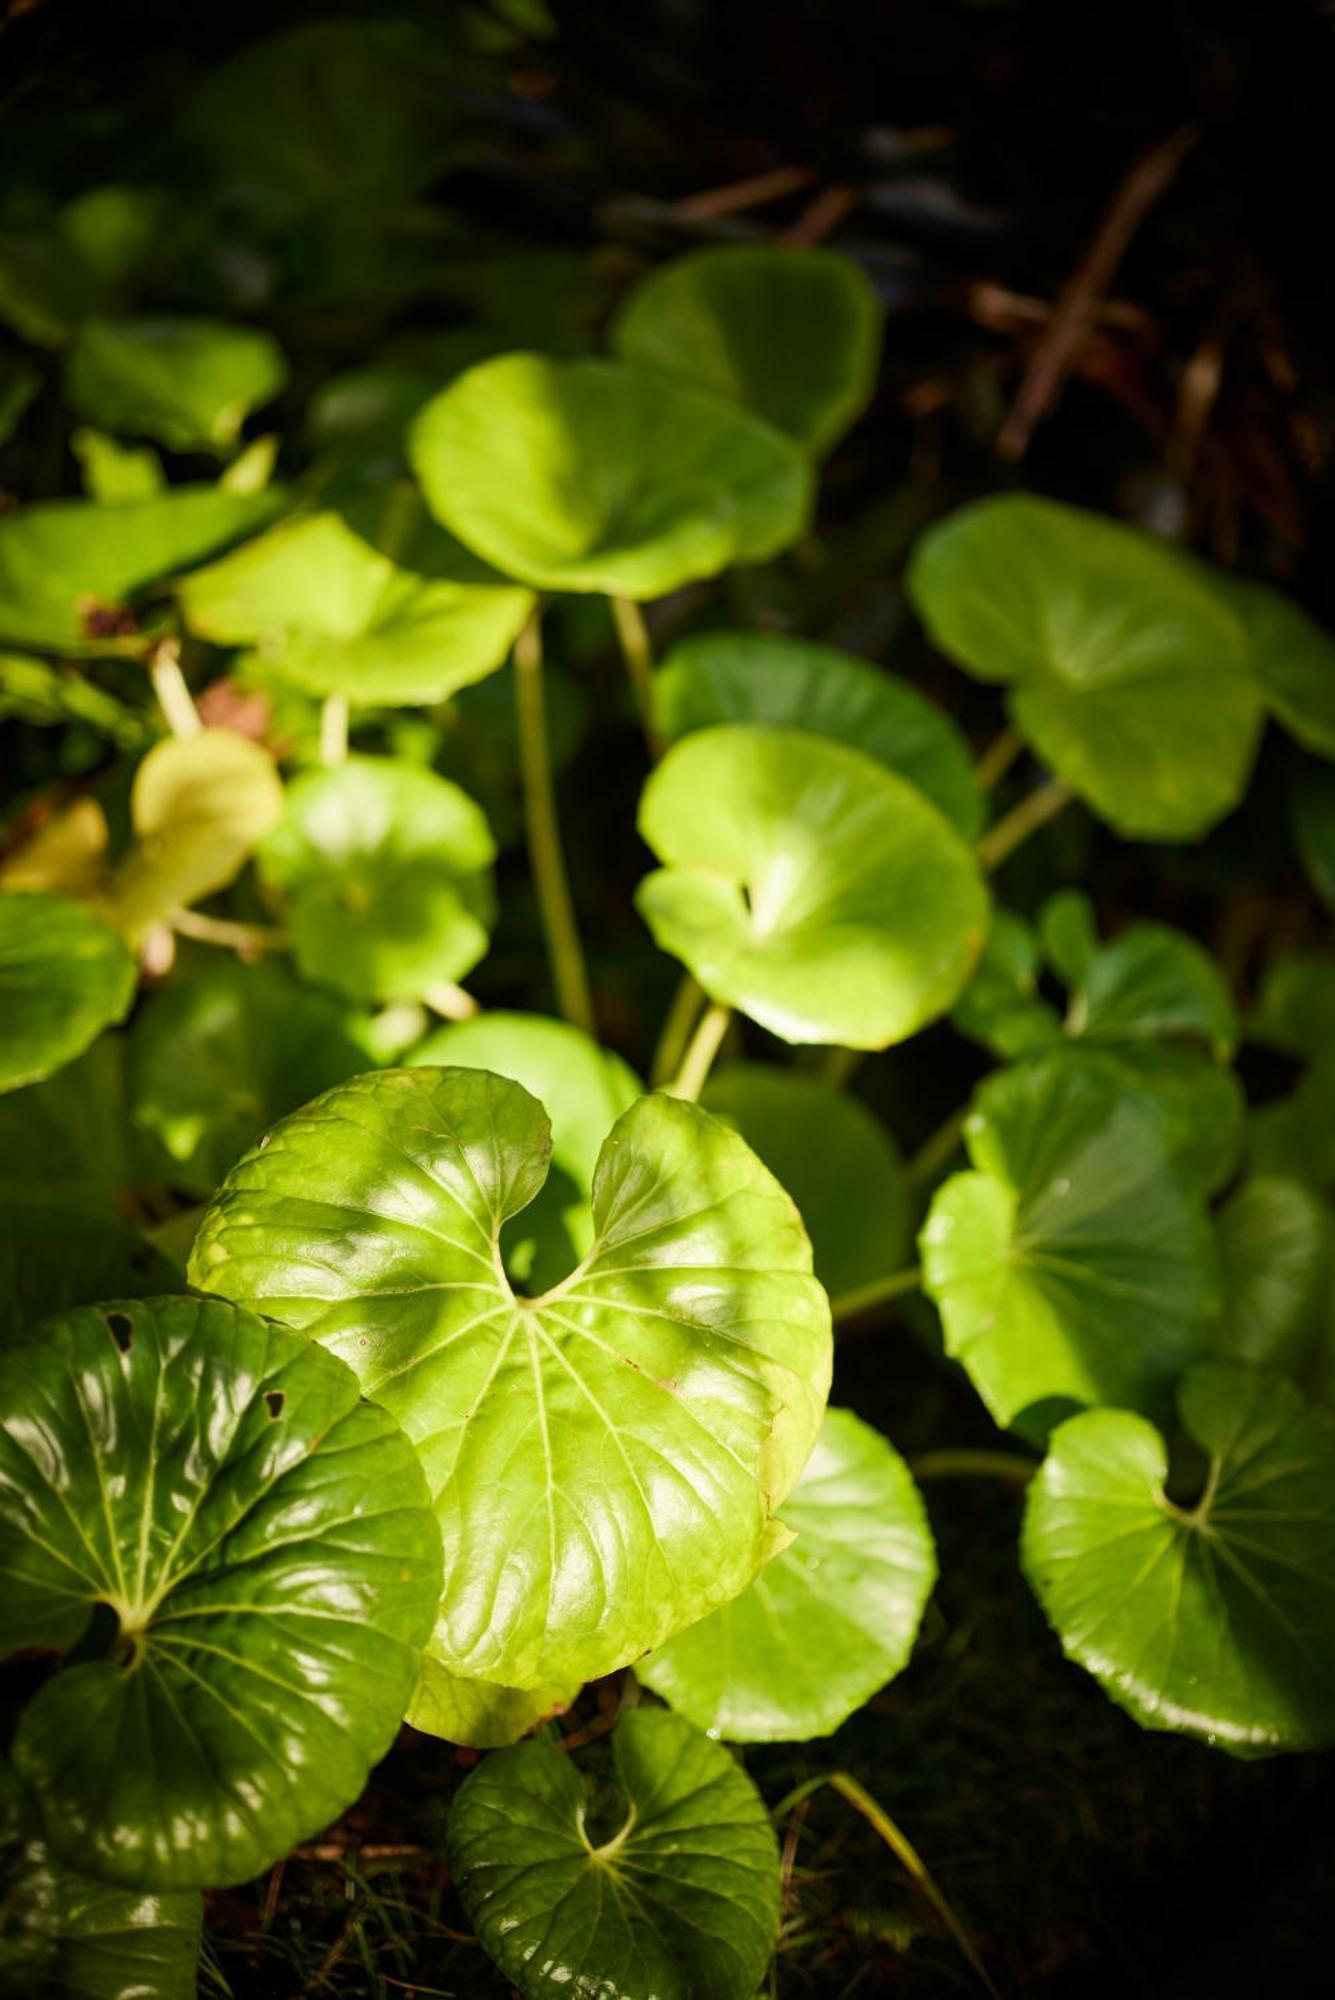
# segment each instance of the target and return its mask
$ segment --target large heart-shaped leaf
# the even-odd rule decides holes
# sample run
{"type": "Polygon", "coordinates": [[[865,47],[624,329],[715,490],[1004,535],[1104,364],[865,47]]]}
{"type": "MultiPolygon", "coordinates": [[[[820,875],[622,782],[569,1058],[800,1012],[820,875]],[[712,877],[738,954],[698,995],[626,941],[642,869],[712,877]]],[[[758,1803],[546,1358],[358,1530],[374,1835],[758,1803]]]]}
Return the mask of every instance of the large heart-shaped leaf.
{"type": "Polygon", "coordinates": [[[175,451],[230,450],[235,444],[249,412],[271,401],[285,385],[288,370],[281,349],[268,333],[223,321],[185,318],[91,319],[82,323],[69,351],[65,389],[75,411],[109,432],[149,437],[175,451]]]}
{"type": "Polygon", "coordinates": [[[1054,1404],[1110,1402],[1157,1411],[1179,1372],[1203,1347],[1219,1310],[1213,1243],[1203,1201],[1173,1166],[1159,1123],[1140,1098],[1109,1077],[1058,1052],[998,1073],[981,1085],[964,1128],[974,1170],[950,1178],[934,1198],[921,1238],[925,1288],[942,1313],[947,1351],[961,1361],[996,1421],[1042,1433],[1054,1404]]]}
{"type": "Polygon", "coordinates": [[[1150,537],[1098,516],[1030,496],[1010,495],[966,505],[930,531],[917,545],[909,572],[909,592],[936,645],[978,678],[1010,684],[1013,721],[1045,762],[1113,828],[1130,837],[1162,841],[1196,839],[1239,802],[1246,785],[1261,726],[1261,705],[1243,621],[1193,566],[1150,537]]]}
{"type": "Polygon", "coordinates": [[[78,654],[125,646],[136,622],[128,607],[148,585],[178,573],[263,525],[282,509],[285,497],[277,489],[245,495],[210,486],[184,486],[145,500],[110,505],[68,500],[30,505],[0,518],[0,638],[24,645],[78,654]]]}
{"type": "Polygon", "coordinates": [[[712,998],[740,1009],[789,1042],[826,1042],[873,1049],[904,1039],[952,1004],[977,960],[987,924],[987,896],[973,855],[950,824],[912,787],[856,750],[801,731],[725,725],[691,734],[670,750],[642,793],[639,821],[641,835],[666,866],[644,879],[635,898],[659,945],[682,960],[712,998]]]}
{"type": "Polygon", "coordinates": [[[582,1778],[571,1758],[548,1744],[525,1744],[490,1756],[459,1788],[449,1822],[450,1871],[483,1944],[528,2000],[552,2000],[565,1991],[633,2000],[753,2000],[777,1939],[781,1877],[777,1844],[762,1798],[730,1756],[681,1717],[643,1707],[624,1716],[614,1735],[609,1781],[597,1789],[582,1778]]]}
{"type": "Polygon", "coordinates": [[[357,756],[332,768],[305,773],[288,787],[284,816],[265,841],[258,860],[265,885],[283,896],[297,964],[306,976],[357,1000],[416,1000],[437,982],[458,980],[486,954],[493,907],[490,871],[496,848],[484,814],[460,788],[428,769],[404,761],[357,756]]]}
{"type": "Polygon", "coordinates": [[[736,1741],[801,1740],[831,1733],[906,1664],[936,1573],[935,1547],[920,1496],[903,1461],[883,1437],[848,1411],[829,1410],[810,1461],[783,1508],[783,1521],[797,1539],[774,1556],[744,1593],[674,1639],[637,1668],[638,1677],[709,1734],[736,1741]]]}
{"type": "Polygon", "coordinates": [[[811,496],[810,471],[802,451],[771,426],[721,401],[646,371],[606,361],[556,361],[534,354],[509,354],[479,364],[424,408],[411,432],[411,455],[429,504],[448,529],[503,573],[538,588],[653,598],[739,563],[761,561],[794,542],[804,530],[811,496]]]}
{"type": "Polygon", "coordinates": [[[470,1069],[409,1069],[358,1077],[283,1122],[232,1173],[203,1222],[191,1263],[192,1281],[303,1328],[355,1367],[366,1392],[394,1412],[417,1447],[431,1485],[446,1550],[445,1592],[431,1653],[452,1671],[521,1688],[575,1682],[619,1667],[744,1587],[769,1553],[770,1515],[796,1480],[818,1430],[830,1369],[829,1316],[795,1207],[741,1140],[695,1107],[658,1095],[635,1102],[605,1140],[593,1186],[594,1245],[568,1277],[534,1300],[515,1297],[500,1260],[501,1229],[542,1187],[552,1140],[543,1109],[517,1084],[470,1069]]]}
{"type": "Polygon", "coordinates": [[[883,317],[873,288],[859,267],[835,252],[749,244],[710,247],[674,260],[649,275],[635,288],[613,324],[612,345],[621,357],[738,401],[815,453],[828,449],[864,409],[875,388],[883,317]]]}
{"type": "Polygon", "coordinates": [[[1203,1488],[1189,1507],[1168,1496],[1169,1455],[1162,1437],[1146,1419],[1125,1410],[1085,1411],[1059,1427],[1027,1498],[1022,1544],[1023,1566],[1068,1655],[1095,1674],[1107,1692],[1145,1727],[1183,1731],[1242,1756],[1335,1744],[1335,1424],[1282,1379],[1221,1364],[1191,1370],[1178,1397],[1182,1424],[1208,1461],[1203,1488]]]}
{"type": "Polygon", "coordinates": [[[36,1338],[0,1359],[0,1604],[7,1647],[78,1651],[25,1707],[14,1742],[15,1765],[41,1806],[48,1837],[58,1854],[114,1884],[169,1889],[246,1880],[350,1804],[393,1737],[414,1684],[418,1647],[430,1630],[440,1578],[438,1535],[415,1456],[386,1412],[360,1402],[354,1376],[312,1343],[217,1300],[177,1298],[82,1309],[44,1324],[36,1338]]]}
{"type": "Polygon", "coordinates": [[[904,1267],[910,1220],[910,1191],[903,1163],[892,1137],[866,1105],[816,1076],[757,1063],[736,1062],[712,1074],[701,1099],[707,1109],[737,1130],[795,1200],[812,1244],[815,1273],[833,1299],[904,1267]]]}
{"type": "Polygon", "coordinates": [[[496,1011],[438,1029],[417,1046],[410,1059],[412,1065],[484,1069],[517,1082],[544,1106],[552,1126],[552,1151],[547,1180],[533,1199],[508,1227],[502,1243],[507,1271],[528,1292],[538,1292],[559,1281],[589,1250],[595,1236],[590,1198],[602,1144],[616,1121],[643,1092],[643,1085],[626,1063],[571,1024],[538,1016],[496,1011]]]}
{"type": "Polygon", "coordinates": [[[716,723],[760,723],[801,728],[860,749],[919,788],[971,840],[981,829],[982,805],[967,744],[949,718],[909,684],[836,649],[797,638],[765,633],[710,631],[689,638],[673,649],[653,678],[654,715],[662,735],[670,741],[716,723]]]}
{"type": "Polygon", "coordinates": [[[81,904],[62,897],[39,894],[0,893],[0,1089],[9,1090],[41,1079],[82,1053],[105,1027],[123,1017],[130,1007],[136,984],[136,965],[119,937],[81,904]]]}
{"type": "Polygon", "coordinates": [[[218,644],[252,646],[260,668],[319,695],[341,694],[363,705],[435,703],[491,672],[503,662],[532,608],[532,593],[488,578],[479,564],[439,533],[426,549],[391,560],[335,511],[326,511],[281,525],[184,581],[178,593],[188,629],[218,644]]]}

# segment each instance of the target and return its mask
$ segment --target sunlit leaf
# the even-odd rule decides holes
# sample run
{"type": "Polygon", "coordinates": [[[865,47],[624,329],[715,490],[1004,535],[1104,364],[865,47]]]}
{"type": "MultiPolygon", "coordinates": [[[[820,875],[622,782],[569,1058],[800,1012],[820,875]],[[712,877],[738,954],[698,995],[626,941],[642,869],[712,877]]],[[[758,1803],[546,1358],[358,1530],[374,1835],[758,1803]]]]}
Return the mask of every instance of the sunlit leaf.
{"type": "Polygon", "coordinates": [[[512,1745],[543,1721],[564,1713],[579,1691],[578,1686],[542,1686],[523,1690],[454,1674],[436,1660],[425,1660],[405,1718],[411,1725],[426,1734],[472,1748],[494,1748],[512,1745]]]}
{"type": "Polygon", "coordinates": [[[136,987],[136,968],[128,950],[111,929],[77,901],[43,894],[0,893],[0,1089],[7,1090],[39,1080],[81,1054],[105,1027],[125,1017],[136,987]]]}

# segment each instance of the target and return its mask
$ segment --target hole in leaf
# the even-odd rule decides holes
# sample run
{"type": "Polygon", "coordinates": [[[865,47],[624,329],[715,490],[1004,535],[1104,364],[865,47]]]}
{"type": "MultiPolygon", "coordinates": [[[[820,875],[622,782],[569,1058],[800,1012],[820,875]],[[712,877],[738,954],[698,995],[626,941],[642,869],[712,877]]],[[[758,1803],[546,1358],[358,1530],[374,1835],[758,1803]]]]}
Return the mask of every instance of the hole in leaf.
{"type": "Polygon", "coordinates": [[[120,1313],[110,1313],[105,1316],[108,1329],[117,1347],[122,1354],[127,1354],[131,1351],[133,1339],[133,1322],[128,1316],[120,1313]]]}
{"type": "Polygon", "coordinates": [[[285,1403],[285,1392],[278,1390],[271,1390],[264,1393],[264,1399],[270,1419],[277,1420],[282,1414],[285,1403]]]}

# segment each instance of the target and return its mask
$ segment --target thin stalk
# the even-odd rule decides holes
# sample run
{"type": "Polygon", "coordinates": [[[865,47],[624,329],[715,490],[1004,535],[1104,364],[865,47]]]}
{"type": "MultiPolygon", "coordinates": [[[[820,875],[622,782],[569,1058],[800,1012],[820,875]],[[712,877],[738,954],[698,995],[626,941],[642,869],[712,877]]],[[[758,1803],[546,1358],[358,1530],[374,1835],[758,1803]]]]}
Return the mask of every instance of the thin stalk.
{"type": "Polygon", "coordinates": [[[180,666],[180,643],[175,637],[165,637],[154,646],[148,657],[148,669],[156,697],[169,729],[174,736],[184,739],[200,732],[203,726],[180,666]]]}
{"type": "Polygon", "coordinates": [[[474,1018],[482,1011],[477,1000],[462,987],[451,981],[440,981],[432,984],[421,996],[426,1006],[448,1021],[457,1022],[474,1018]]]}
{"type": "Polygon", "coordinates": [[[867,1051],[856,1049],[836,1047],[829,1050],[821,1061],[820,1072],[822,1079],[836,1089],[842,1088],[851,1078],[865,1057],[867,1051]]]}
{"type": "Polygon", "coordinates": [[[1022,739],[1014,727],[1006,726],[993,740],[979,756],[974,768],[974,777],[979,790],[985,792],[991,790],[1009,770],[1024,746],[1022,739]]]}
{"type": "Polygon", "coordinates": [[[1028,1483],[1037,1469],[1037,1462],[1014,1454],[995,1451],[968,1449],[943,1449],[922,1454],[909,1461],[910,1469],[916,1480],[958,1477],[992,1477],[1023,1485],[1028,1483]]]}
{"type": "Polygon", "coordinates": [[[320,759],[325,766],[334,766],[345,760],[348,754],[349,732],[349,701],[345,695],[329,695],[323,703],[320,720],[320,759]]]}
{"type": "Polygon", "coordinates": [[[836,1297],[831,1302],[832,1317],[836,1322],[853,1317],[874,1307],[918,1290],[921,1283],[921,1270],[916,1266],[858,1286],[836,1297]]]}
{"type": "Polygon", "coordinates": [[[732,1009],[717,1003],[711,1003],[702,1016],[686,1051],[674,1082],[669,1086],[671,1094],[691,1102],[697,1102],[732,1019],[732,1009]]]}
{"type": "Polygon", "coordinates": [[[651,758],[657,762],[665,747],[654,720],[652,708],[652,647],[647,627],[639,605],[631,599],[613,596],[609,602],[621,652],[634,697],[642,729],[651,758]]]}
{"type": "Polygon", "coordinates": [[[291,949],[288,934],[276,927],[241,922],[214,917],[180,908],[169,919],[170,928],[179,934],[198,941],[219,946],[249,956],[291,949]]]}
{"type": "Polygon", "coordinates": [[[967,1105],[951,1113],[930,1135],[909,1162],[907,1170],[910,1180],[918,1184],[931,1180],[950,1158],[960,1143],[967,1115],[967,1105]]]}
{"type": "Polygon", "coordinates": [[[1064,808],[1075,796],[1068,785],[1057,779],[1051,779],[1024,798],[989,830],[978,843],[976,851],[979,862],[985,871],[993,872],[1026,840],[1064,808]]]}
{"type": "Polygon", "coordinates": [[[515,643],[513,659],[527,842],[539,908],[558,1005],[565,1018],[588,1033],[595,1032],[594,1014],[561,845],[546,728],[540,614],[536,609],[515,643]]]}
{"type": "Polygon", "coordinates": [[[669,1007],[652,1060],[649,1075],[651,1088],[662,1088],[674,1077],[680,1067],[692,1030],[705,999],[703,991],[690,973],[683,973],[669,1007]]]}

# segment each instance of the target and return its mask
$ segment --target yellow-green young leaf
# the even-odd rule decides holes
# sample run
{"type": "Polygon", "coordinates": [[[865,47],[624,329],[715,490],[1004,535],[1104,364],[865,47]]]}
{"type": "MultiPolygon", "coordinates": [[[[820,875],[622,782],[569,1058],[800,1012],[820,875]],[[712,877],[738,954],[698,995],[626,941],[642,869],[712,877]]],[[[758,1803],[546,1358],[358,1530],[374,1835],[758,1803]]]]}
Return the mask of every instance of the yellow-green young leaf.
{"type": "Polygon", "coordinates": [[[829,1410],[812,1457],[783,1509],[782,1520],[796,1538],[773,1557],[746,1591],[637,1666],[637,1677],[711,1735],[734,1741],[804,1740],[832,1732],[906,1664],[936,1575],[934,1544],[921,1499],[904,1462],[883,1437],[848,1411],[829,1410]]]}
{"type": "Polygon", "coordinates": [[[563,1687],[554,1685],[518,1690],[495,1682],[458,1676],[434,1659],[425,1659],[405,1719],[417,1730],[467,1747],[491,1749],[514,1744],[541,1722],[565,1713],[579,1692],[579,1682],[563,1687]]]}
{"type": "Polygon", "coordinates": [[[71,434],[70,445],[81,466],[85,490],[93,501],[104,503],[116,503],[149,498],[165,490],[165,479],[159,455],[149,447],[131,447],[120,444],[116,439],[89,427],[80,427],[71,434]]]}
{"type": "Polygon", "coordinates": [[[1107,824],[1130,838],[1170,841],[1197,839],[1237,804],[1246,788],[1263,715],[1244,622],[1196,567],[1151,537],[1091,513],[1015,494],[974,503],[951,514],[917,543],[908,578],[909,593],[933,640],[947,654],[979,679],[1009,684],[1011,718],[1039,755],[1107,824]]]}
{"type": "Polygon", "coordinates": [[[131,794],[131,818],[136,843],[116,870],[107,889],[106,906],[111,920],[133,941],[155,924],[229,885],[283,812],[283,787],[272,755],[258,744],[226,729],[205,729],[187,738],[163,740],[139,764],[131,794]]]}
{"type": "Polygon", "coordinates": [[[89,319],[81,325],[72,343],[66,365],[66,390],[73,409],[104,431],[151,438],[175,451],[228,450],[235,444],[248,413],[272,400],[285,385],[288,370],[281,349],[268,333],[223,321],[185,318],[89,319]]]}
{"type": "Polygon", "coordinates": [[[1241,1756],[1331,1746],[1335,1732],[1335,1421],[1311,1408],[1288,1382],[1243,1368],[1204,1364],[1187,1374],[1178,1397],[1181,1422],[1207,1462],[1203,1486],[1191,1505],[1168,1497],[1168,1448],[1153,1424],[1126,1410],[1085,1411],[1059,1427],[1027,1497],[1022,1543],[1023,1567],[1063,1645],[1143,1727],[1184,1732],[1241,1756]]]}
{"type": "Polygon", "coordinates": [[[500,1262],[501,1229],[542,1187],[552,1144],[545,1112],[519,1085],[479,1070],[412,1068],[355,1078],[284,1121],[231,1174],[202,1223],[190,1267],[193,1282],[303,1329],[355,1367],[366,1393],[394,1412],[417,1447],[431,1486],[446,1548],[445,1590],[430,1655],[455,1673],[523,1689],[574,1684],[624,1665],[746,1586],[767,1555],[771,1515],[797,1479],[818,1431],[832,1359],[827,1301],[811,1274],[811,1250],[792,1202],[740,1139],[694,1106],[656,1095],[632,1104],[604,1142],[593,1186],[594,1245],[565,1279],[534,1300],[516,1296],[500,1262]]]}
{"type": "Polygon", "coordinates": [[[78,902],[52,895],[0,892],[0,1091],[38,1081],[82,1053],[105,1027],[123,1018],[131,1005],[138,977],[133,959],[116,933],[78,902]]]}
{"type": "Polygon", "coordinates": [[[91,898],[103,886],[108,870],[107,852],[110,836],[105,813],[97,800],[85,794],[55,808],[0,864],[0,884],[5,890],[46,892],[78,898],[91,898]]]}
{"type": "Polygon", "coordinates": [[[640,883],[636,903],[661,948],[682,960],[713,999],[738,1008],[785,1040],[877,1049],[904,1039],[948,1008],[960,993],[980,953],[988,920],[988,898],[973,854],[953,827],[917,790],[860,752],[798,730],[725,725],[693,733],[671,748],[642,794],[638,827],[664,866],[640,883]]]}
{"type": "Polygon", "coordinates": [[[552,2000],[566,1992],[640,2000],[753,2000],[774,1948],[779,1923],[780,1867],[777,1843],[763,1800],[732,1756],[677,1715],[642,1707],[624,1716],[611,1739],[610,1768],[583,1776],[571,1758],[547,1743],[525,1744],[490,1756],[460,1787],[450,1816],[450,1873],[484,1945],[527,2000],[552,2000]]]}
{"type": "Polygon", "coordinates": [[[727,245],[695,251],[658,268],[634,288],[614,323],[611,344],[624,360],[660,371],[740,403],[816,453],[833,445],[870,401],[875,385],[882,333],[882,313],[872,286],[860,268],[836,252],[765,245],[727,245]]]}
{"type": "Polygon", "coordinates": [[[490,871],[496,849],[484,813],[460,788],[432,771],[405,761],[355,756],[327,770],[304,773],[288,789],[285,811],[260,850],[259,867],[264,884],[283,898],[298,968],[308,977],[356,1000],[418,1000],[437,982],[459,980],[486,954],[494,905],[490,871]]]}
{"type": "Polygon", "coordinates": [[[994,1074],[979,1089],[964,1129],[974,1170],[954,1176],[937,1191],[921,1235],[924,1287],[942,1313],[947,1351],[961,1362],[997,1422],[1040,1436],[1063,1405],[1112,1403],[1159,1412],[1181,1369],[1204,1349],[1218,1315],[1218,1288],[1212,1235],[1202,1196],[1174,1166],[1159,1121],[1138,1093],[1061,1050],[994,1074]]]}
{"type": "Polygon", "coordinates": [[[418,1648],[431,1629],[440,1578],[440,1542],[416,1457],[387,1413],[360,1401],[354,1375],[314,1344],[217,1300],[173,1298],[85,1308],[44,1324],[36,1338],[0,1359],[0,1619],[9,1648],[78,1649],[25,1706],[13,1743],[16,1768],[39,1802],[50,1840],[60,1856],[114,1884],[171,1890],[248,1880],[352,1802],[392,1740],[416,1679],[418,1648]]]}
{"type": "Polygon", "coordinates": [[[253,646],[256,665],[286,681],[320,695],[339,694],[368,705],[435,703],[501,666],[533,606],[532,593],[488,578],[478,563],[439,534],[424,549],[408,551],[397,563],[356,532],[339,512],[328,511],[283,524],[184,581],[177,592],[189,630],[218,644],[253,646]]]}
{"type": "Polygon", "coordinates": [[[653,677],[653,706],[659,729],[669,742],[716,723],[759,723],[800,728],[862,750],[921,790],[971,840],[981,830],[982,804],[967,744],[949,717],[906,682],[834,648],[783,635],[718,630],[696,634],[675,647],[653,677]]]}
{"type": "Polygon", "coordinates": [[[649,372],[603,360],[558,361],[522,353],[501,356],[472,368],[423,409],[410,432],[410,452],[429,505],[446,527],[498,570],[534,587],[651,599],[740,563],[762,561],[794,542],[806,528],[812,477],[801,449],[769,425],[719,400],[649,372]]]}

